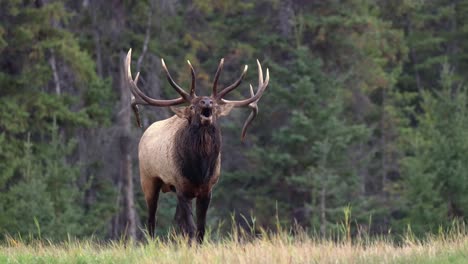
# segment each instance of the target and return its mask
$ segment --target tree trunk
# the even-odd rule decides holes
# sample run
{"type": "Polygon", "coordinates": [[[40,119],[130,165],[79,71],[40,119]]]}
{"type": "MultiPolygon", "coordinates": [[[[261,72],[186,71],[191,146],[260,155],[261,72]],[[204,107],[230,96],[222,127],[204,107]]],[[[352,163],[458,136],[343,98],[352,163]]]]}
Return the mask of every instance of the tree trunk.
{"type": "MultiPolygon", "coordinates": [[[[418,62],[416,54],[414,49],[410,44],[409,51],[409,56],[414,70],[416,85],[418,92],[422,92],[422,86],[421,79],[418,68],[417,67],[418,62]]],[[[412,22],[410,17],[408,17],[406,23],[406,35],[410,37],[413,33],[413,28],[412,22]]]]}
{"type": "Polygon", "coordinates": [[[324,180],[320,195],[320,232],[322,237],[325,237],[326,233],[326,195],[325,178],[324,180]]]}
{"type": "Polygon", "coordinates": [[[280,1],[280,6],[278,15],[279,23],[279,27],[280,33],[283,37],[288,39],[291,38],[292,32],[293,32],[294,22],[294,12],[292,2],[291,0],[283,0],[285,1],[280,1]]]}
{"type": "MultiPolygon", "coordinates": [[[[122,189],[124,198],[123,200],[125,232],[124,234],[127,239],[136,239],[136,215],[134,201],[134,191],[131,152],[131,132],[130,128],[131,124],[130,97],[130,93],[124,79],[125,70],[122,62],[119,67],[120,83],[120,95],[121,109],[117,118],[120,128],[119,144],[120,148],[120,176],[123,184],[122,189]]],[[[124,61],[124,56],[123,53],[120,57],[120,62],[124,61]]]]}
{"type": "Polygon", "coordinates": [[[386,111],[386,105],[387,95],[386,88],[382,88],[382,103],[381,110],[382,108],[381,123],[381,136],[380,140],[381,148],[381,163],[382,179],[381,186],[382,184],[381,190],[383,194],[384,199],[388,198],[387,197],[387,192],[386,188],[387,182],[387,172],[388,168],[387,163],[387,138],[386,138],[388,130],[387,124],[386,111]]]}
{"type": "Polygon", "coordinates": [[[94,27],[93,32],[93,37],[95,46],[96,58],[96,63],[98,76],[102,78],[104,76],[103,69],[102,53],[101,48],[101,42],[100,37],[99,26],[96,20],[97,15],[96,12],[97,7],[92,10],[91,9],[93,22],[94,27]]]}

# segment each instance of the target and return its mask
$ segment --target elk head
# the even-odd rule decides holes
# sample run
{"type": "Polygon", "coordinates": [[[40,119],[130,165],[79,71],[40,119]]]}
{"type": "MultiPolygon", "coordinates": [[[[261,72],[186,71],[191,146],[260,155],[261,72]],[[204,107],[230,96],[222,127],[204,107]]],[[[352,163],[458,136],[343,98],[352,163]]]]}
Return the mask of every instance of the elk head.
{"type": "Polygon", "coordinates": [[[162,107],[170,107],[179,117],[188,119],[190,125],[200,126],[204,126],[216,124],[218,118],[227,115],[233,107],[247,107],[251,109],[251,113],[245,122],[242,130],[241,139],[244,140],[247,129],[258,113],[258,108],[257,103],[263,94],[267,87],[269,82],[269,70],[266,71],[266,78],[263,80],[263,71],[260,63],[257,59],[258,73],[258,86],[255,93],[251,84],[250,86],[250,98],[242,100],[235,101],[224,99],[227,94],[237,88],[241,83],[247,71],[248,67],[246,64],[240,77],[231,85],[218,92],[218,81],[224,65],[224,59],[220,60],[214,79],[211,96],[197,96],[195,92],[196,88],[195,75],[195,71],[189,60],[187,61],[191,71],[191,81],[190,94],[183,89],[174,81],[169,72],[163,59],[161,59],[162,65],[166,73],[167,80],[180,96],[179,98],[167,100],[160,100],[149,97],[140,90],[137,85],[139,75],[139,71],[133,81],[130,68],[131,60],[131,48],[126,57],[125,65],[127,73],[125,76],[126,80],[130,85],[130,89],[132,93],[132,100],[131,104],[136,117],[138,126],[141,127],[139,115],[138,104],[162,107]],[[174,107],[174,106],[188,103],[190,105],[183,107],[174,107]]]}

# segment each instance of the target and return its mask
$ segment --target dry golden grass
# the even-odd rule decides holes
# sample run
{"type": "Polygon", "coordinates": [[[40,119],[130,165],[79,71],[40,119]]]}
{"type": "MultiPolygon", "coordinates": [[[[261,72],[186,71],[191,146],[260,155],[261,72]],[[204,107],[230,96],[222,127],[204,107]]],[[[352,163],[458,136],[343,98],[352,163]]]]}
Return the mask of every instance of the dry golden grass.
{"type": "Polygon", "coordinates": [[[70,242],[55,244],[42,241],[26,243],[10,238],[0,247],[0,263],[204,263],[298,263],[468,263],[468,236],[464,233],[445,235],[429,238],[424,241],[408,239],[398,246],[383,239],[379,239],[373,242],[367,241],[342,242],[318,241],[304,235],[293,237],[285,233],[278,235],[265,236],[251,241],[241,242],[230,238],[219,242],[208,241],[201,246],[189,246],[186,240],[179,238],[172,239],[168,242],[163,242],[158,239],[143,243],[130,244],[126,243],[110,243],[106,244],[90,241],[70,242]]]}

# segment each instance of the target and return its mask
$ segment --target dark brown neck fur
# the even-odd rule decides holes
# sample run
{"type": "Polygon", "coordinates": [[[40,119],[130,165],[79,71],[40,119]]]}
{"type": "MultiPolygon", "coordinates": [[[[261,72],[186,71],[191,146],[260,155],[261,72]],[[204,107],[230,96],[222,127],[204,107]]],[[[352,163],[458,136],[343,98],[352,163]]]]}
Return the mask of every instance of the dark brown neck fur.
{"type": "Polygon", "coordinates": [[[201,185],[207,183],[213,175],[220,152],[221,146],[221,134],[219,128],[215,125],[201,126],[197,124],[188,124],[177,132],[175,139],[176,144],[174,152],[177,164],[180,169],[182,176],[188,179],[193,185],[201,185]]]}

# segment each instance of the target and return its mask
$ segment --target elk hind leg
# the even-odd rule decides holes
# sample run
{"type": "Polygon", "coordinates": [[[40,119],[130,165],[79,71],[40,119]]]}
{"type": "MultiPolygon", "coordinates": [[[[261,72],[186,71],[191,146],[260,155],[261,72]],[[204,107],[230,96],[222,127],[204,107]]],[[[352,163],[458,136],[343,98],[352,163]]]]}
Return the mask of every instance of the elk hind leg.
{"type": "Polygon", "coordinates": [[[141,181],[142,187],[147,205],[148,215],[148,220],[147,224],[148,232],[151,238],[154,238],[154,234],[156,219],[156,213],[158,204],[159,194],[163,183],[160,179],[156,178],[142,178],[141,181]]]}

